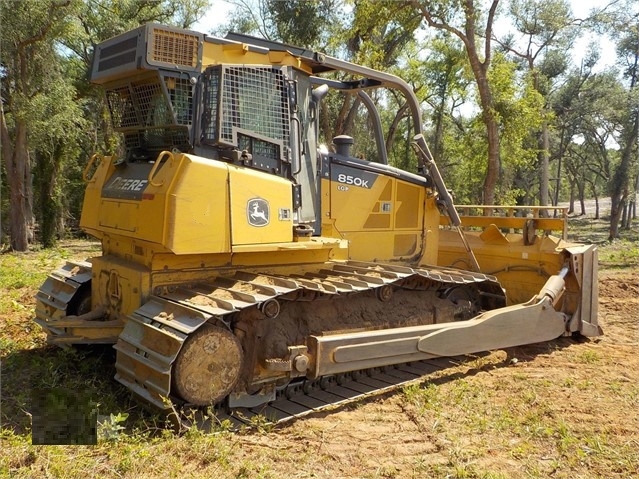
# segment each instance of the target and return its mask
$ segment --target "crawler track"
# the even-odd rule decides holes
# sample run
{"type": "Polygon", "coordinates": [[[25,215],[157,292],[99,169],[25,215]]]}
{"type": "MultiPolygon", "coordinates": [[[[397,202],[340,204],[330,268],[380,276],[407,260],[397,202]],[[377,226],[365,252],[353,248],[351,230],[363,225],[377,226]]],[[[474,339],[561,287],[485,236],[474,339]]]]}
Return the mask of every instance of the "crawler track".
{"type": "Polygon", "coordinates": [[[290,384],[278,392],[276,400],[264,405],[252,408],[240,408],[230,409],[221,407],[215,410],[213,415],[206,415],[202,409],[191,409],[187,404],[179,411],[181,427],[188,428],[194,426],[209,431],[222,427],[235,431],[260,426],[281,424],[316,413],[340,407],[389,392],[395,391],[410,383],[426,380],[432,374],[474,359],[470,356],[457,356],[445,358],[438,358],[355,372],[322,378],[314,381],[302,380],[290,384]]]}
{"type": "MultiPolygon", "coordinates": [[[[174,403],[180,403],[179,398],[172,397],[173,365],[189,335],[208,322],[225,325],[232,331],[238,315],[261,311],[265,314],[275,301],[292,303],[301,301],[306,306],[310,302],[348,296],[350,301],[370,291],[375,291],[378,299],[372,298],[365,301],[384,302],[384,296],[394,289],[424,291],[447,291],[455,287],[471,284],[478,289],[481,310],[503,305],[503,291],[495,278],[483,274],[438,267],[417,269],[401,266],[349,261],[326,263],[316,270],[300,275],[284,275],[237,271],[228,276],[221,276],[210,282],[185,285],[159,291],[129,317],[115,347],[118,352],[116,363],[116,379],[149,402],[163,409],[169,408],[166,398],[172,399],[174,403]]],[[[253,349],[268,340],[258,340],[248,350],[253,349]]],[[[256,360],[248,358],[249,370],[256,360]]],[[[331,334],[329,329],[312,333],[331,334]]],[[[386,310],[386,315],[393,316],[393,310],[386,310]]],[[[280,316],[272,321],[282,321],[280,316]]],[[[278,354],[268,357],[281,358],[278,354]]],[[[417,307],[429,307],[426,303],[417,307]]]]}
{"type": "MultiPolygon", "coordinates": [[[[288,275],[276,272],[230,271],[208,281],[155,288],[149,300],[128,316],[117,336],[116,379],[147,401],[166,411],[185,402],[175,395],[174,365],[185,343],[206,323],[213,324],[235,336],[239,326],[245,352],[259,351],[245,357],[243,369],[237,372],[241,383],[227,403],[235,408],[228,417],[233,421],[245,421],[258,414],[279,422],[371,394],[377,394],[450,364],[448,359],[433,359],[396,366],[386,366],[395,362],[416,361],[425,357],[386,359],[352,368],[357,369],[384,366],[357,372],[341,373],[349,369],[297,370],[292,366],[293,356],[287,357],[287,346],[305,345],[312,337],[333,338],[334,334],[347,330],[369,331],[466,319],[480,311],[504,306],[504,292],[495,278],[483,274],[441,267],[410,268],[405,266],[348,261],[324,263],[299,274],[288,275]],[[458,292],[468,286],[476,294],[470,298],[458,292]],[[410,312],[399,319],[397,306],[411,305],[403,310],[410,312]],[[267,330],[258,331],[265,318],[271,318],[267,330]],[[274,391],[274,384],[289,384],[285,388],[274,391]],[[441,307],[447,308],[447,320],[443,318],[441,307]],[[252,391],[266,391],[260,399],[252,391]],[[269,403],[266,407],[251,405],[269,403]]],[[[51,275],[38,294],[37,320],[49,334],[49,341],[92,342],[67,333],[65,314],[81,289],[91,276],[90,264],[69,264],[51,275]]],[[[111,321],[85,321],[84,327],[100,327],[110,325],[111,321]]],[[[213,368],[233,367],[218,362],[213,368]]]]}

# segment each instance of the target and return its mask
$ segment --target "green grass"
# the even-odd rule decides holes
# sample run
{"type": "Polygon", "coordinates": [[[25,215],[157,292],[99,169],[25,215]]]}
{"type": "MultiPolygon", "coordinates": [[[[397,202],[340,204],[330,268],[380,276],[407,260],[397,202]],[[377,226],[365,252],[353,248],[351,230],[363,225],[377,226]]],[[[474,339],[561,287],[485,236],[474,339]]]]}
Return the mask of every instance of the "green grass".
{"type": "Polygon", "coordinates": [[[586,243],[591,243],[599,245],[599,263],[601,267],[613,269],[622,268],[639,265],[639,221],[635,220],[630,229],[620,229],[619,232],[621,237],[611,242],[609,240],[609,218],[603,218],[596,220],[588,215],[584,217],[574,217],[569,220],[569,236],[570,240],[586,243]]]}
{"type": "Polygon", "coordinates": [[[639,238],[631,239],[624,238],[607,245],[599,250],[599,262],[601,266],[611,268],[624,268],[633,265],[639,265],[639,238]]]}
{"type": "MultiPolygon", "coordinates": [[[[581,391],[589,395],[596,385],[591,382],[585,390],[579,384],[569,385],[563,384],[564,392],[558,393],[555,383],[529,376],[526,383],[506,377],[506,370],[499,370],[495,374],[504,375],[502,387],[486,387],[486,378],[475,376],[437,385],[430,383],[407,386],[403,392],[408,407],[413,409],[422,427],[434,434],[434,441],[449,445],[445,453],[449,459],[447,465],[423,466],[424,477],[512,477],[510,473],[486,470],[481,465],[482,459],[498,453],[508,455],[520,463],[522,477],[542,478],[551,476],[568,478],[577,476],[576,471],[591,470],[586,477],[609,477],[605,470],[632,472],[639,462],[639,455],[636,449],[637,443],[624,441],[610,434],[595,430],[585,430],[580,420],[572,417],[570,409],[564,411],[560,398],[573,395],[579,401],[577,392],[581,391]],[[483,437],[491,438],[486,441],[476,440],[483,437]],[[476,438],[470,444],[468,437],[476,438]],[[428,427],[437,424],[441,427],[428,427]]],[[[592,413],[595,417],[605,411],[596,406],[594,401],[592,413]]],[[[638,406],[636,400],[629,412],[638,406]]],[[[632,388],[628,383],[623,389],[632,388]]]]}

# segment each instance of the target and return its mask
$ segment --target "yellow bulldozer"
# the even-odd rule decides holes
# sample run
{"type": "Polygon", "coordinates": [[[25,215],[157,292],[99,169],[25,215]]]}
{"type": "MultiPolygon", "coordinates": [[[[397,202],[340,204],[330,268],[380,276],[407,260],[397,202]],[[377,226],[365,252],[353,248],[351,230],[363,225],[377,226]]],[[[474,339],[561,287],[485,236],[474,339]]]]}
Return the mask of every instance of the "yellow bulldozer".
{"type": "Polygon", "coordinates": [[[122,155],[93,155],[83,172],[86,185],[81,228],[101,241],[102,254],[82,262],[69,262],[51,274],[37,293],[36,319],[53,345],[108,343],[116,348],[116,380],[153,405],[165,410],[175,405],[246,407],[270,403],[283,387],[400,364],[552,340],[566,334],[601,335],[597,319],[597,248],[567,242],[565,215],[543,215],[544,208],[528,207],[525,215],[515,207],[455,206],[424,139],[419,101],[408,84],[395,76],[305,49],[236,34],[221,38],[157,24],[148,24],[96,45],[90,81],[104,88],[115,130],[123,135],[122,155]],[[340,134],[328,149],[319,143],[321,103],[330,91],[357,96],[366,109],[377,154],[375,162],[352,154],[353,138],[340,134]],[[388,164],[382,121],[369,92],[381,88],[401,93],[410,109],[416,172],[403,171],[388,164]]]}

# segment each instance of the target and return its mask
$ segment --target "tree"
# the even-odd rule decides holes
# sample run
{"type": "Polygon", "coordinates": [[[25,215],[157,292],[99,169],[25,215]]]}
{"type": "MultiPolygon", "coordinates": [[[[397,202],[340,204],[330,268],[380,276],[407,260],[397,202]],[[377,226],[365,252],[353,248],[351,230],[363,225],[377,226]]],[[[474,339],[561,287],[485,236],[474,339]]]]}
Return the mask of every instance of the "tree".
{"type": "Polygon", "coordinates": [[[2,25],[2,95],[3,101],[0,105],[0,133],[2,141],[2,154],[6,168],[10,199],[9,233],[11,237],[11,248],[18,251],[27,251],[33,228],[32,158],[29,151],[30,123],[41,114],[37,110],[37,104],[48,91],[52,69],[48,63],[56,56],[55,41],[66,27],[69,16],[78,3],[70,0],[64,2],[28,0],[20,2],[10,2],[3,0],[0,21],[2,25]]]}
{"type": "Polygon", "coordinates": [[[567,78],[565,85],[553,96],[553,106],[556,116],[560,140],[557,149],[567,168],[571,184],[577,191],[581,205],[581,214],[585,214],[584,202],[586,191],[586,186],[590,186],[591,194],[597,199],[600,193],[604,193],[618,161],[618,153],[611,146],[617,143],[618,135],[622,128],[627,114],[627,92],[614,71],[593,73],[591,69],[595,61],[588,61],[583,69],[573,71],[567,78]]]}
{"type": "Polygon", "coordinates": [[[463,42],[478,89],[483,122],[486,128],[488,145],[486,173],[483,186],[483,204],[494,204],[496,187],[498,181],[501,162],[500,155],[500,126],[498,117],[495,110],[494,94],[488,76],[492,58],[492,33],[499,0],[492,0],[486,16],[477,7],[474,0],[447,0],[435,2],[423,2],[412,0],[410,4],[420,12],[427,25],[433,28],[444,30],[455,36],[463,42]],[[480,37],[483,42],[483,52],[478,44],[480,37]],[[485,26],[481,27],[481,21],[485,21],[485,26]]]}
{"type": "MultiPolygon", "coordinates": [[[[509,12],[515,28],[522,37],[518,42],[514,34],[510,34],[502,41],[496,40],[509,52],[524,61],[532,78],[533,88],[546,98],[551,93],[551,81],[564,72],[567,66],[567,51],[576,34],[569,4],[566,0],[512,0],[509,5],[509,12]]],[[[539,136],[539,152],[538,156],[540,176],[539,189],[539,205],[548,206],[549,192],[550,127],[546,118],[542,124],[539,136]]],[[[548,104],[547,101],[540,115],[547,116],[548,104]]]]}
{"type": "Polygon", "coordinates": [[[342,0],[307,0],[302,2],[294,0],[227,0],[229,4],[234,5],[235,9],[231,12],[227,23],[214,32],[219,35],[224,35],[227,31],[231,31],[258,36],[267,39],[302,47],[326,49],[331,40],[331,35],[337,25],[341,25],[339,18],[339,13],[344,7],[342,0]]]}
{"type": "Polygon", "coordinates": [[[464,128],[463,121],[458,109],[467,102],[467,90],[472,79],[464,51],[453,40],[450,34],[444,32],[430,41],[431,52],[426,59],[421,61],[422,66],[420,70],[426,84],[426,88],[430,95],[425,98],[432,112],[433,131],[429,141],[432,153],[439,163],[441,168],[445,170],[447,163],[460,161],[458,157],[448,157],[446,150],[445,140],[447,125],[463,133],[464,128]]]}
{"type": "Polygon", "coordinates": [[[627,85],[624,104],[618,111],[622,126],[616,131],[614,136],[619,148],[619,160],[610,173],[608,188],[611,199],[611,211],[609,237],[611,241],[619,237],[619,224],[624,210],[627,206],[627,200],[634,181],[630,178],[634,178],[639,167],[639,157],[637,153],[637,143],[639,135],[639,73],[638,69],[639,55],[639,10],[636,2],[629,0],[611,0],[605,5],[591,10],[589,17],[583,22],[593,32],[601,34],[608,33],[615,42],[617,49],[617,64],[623,69],[622,73],[627,85]]]}
{"type": "Polygon", "coordinates": [[[611,211],[609,239],[613,240],[619,237],[619,224],[629,191],[633,162],[636,169],[639,165],[638,155],[639,123],[639,12],[635,11],[633,16],[625,20],[623,32],[617,46],[619,56],[625,60],[625,75],[629,82],[627,109],[628,114],[623,126],[622,133],[620,137],[621,155],[620,162],[611,179],[610,189],[611,197],[611,211]]]}
{"type": "Polygon", "coordinates": [[[534,201],[534,193],[539,187],[539,176],[535,163],[539,149],[535,134],[546,120],[548,116],[544,111],[544,98],[534,86],[534,78],[528,74],[521,75],[515,63],[508,59],[500,52],[496,52],[491,66],[490,83],[494,92],[495,109],[500,121],[500,138],[501,176],[497,191],[503,204],[531,205],[534,201]]]}

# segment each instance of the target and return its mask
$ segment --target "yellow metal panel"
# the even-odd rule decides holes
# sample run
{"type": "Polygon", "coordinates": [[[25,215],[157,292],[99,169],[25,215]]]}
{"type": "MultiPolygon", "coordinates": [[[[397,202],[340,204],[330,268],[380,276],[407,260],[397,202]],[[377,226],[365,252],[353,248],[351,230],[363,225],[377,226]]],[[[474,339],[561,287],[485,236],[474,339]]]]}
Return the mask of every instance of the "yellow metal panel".
{"type": "MultiPolygon", "coordinates": [[[[325,215],[321,234],[328,235],[335,231],[350,242],[349,257],[358,260],[376,260],[383,261],[404,259],[418,254],[424,248],[423,240],[424,208],[426,188],[383,175],[376,175],[373,180],[362,178],[369,181],[366,187],[358,187],[354,181],[352,186],[339,181],[330,182],[330,211],[323,211],[324,215],[329,213],[334,222],[334,230],[325,215]]],[[[328,202],[324,201],[322,206],[327,207],[328,202]]],[[[438,221],[438,214],[434,224],[438,221]]]]}
{"type": "Polygon", "coordinates": [[[148,297],[150,293],[150,270],[144,266],[112,256],[100,256],[92,259],[93,282],[92,287],[92,302],[94,306],[100,304],[105,306],[112,315],[123,317],[129,314],[139,307],[148,297]]]}
{"type": "MultiPolygon", "coordinates": [[[[546,237],[529,246],[524,245],[522,234],[505,234],[506,244],[485,243],[481,238],[481,232],[466,232],[466,238],[477,259],[482,273],[495,275],[506,289],[507,298],[510,305],[527,301],[539,292],[549,276],[558,273],[564,264],[565,258],[557,252],[567,244],[558,238],[552,237],[546,237]]],[[[467,254],[457,232],[450,230],[441,230],[439,241],[439,255],[437,264],[445,266],[454,266],[464,268],[469,268],[467,254]]]]}
{"type": "Polygon", "coordinates": [[[395,234],[394,240],[394,244],[393,255],[397,257],[405,257],[410,256],[416,253],[418,245],[418,234],[395,234]]]}
{"type": "Polygon", "coordinates": [[[311,74],[311,67],[303,63],[302,59],[294,56],[287,52],[279,52],[261,53],[250,51],[248,47],[243,44],[232,44],[220,45],[209,42],[205,42],[203,48],[202,63],[203,67],[227,63],[229,64],[252,65],[274,65],[291,66],[307,72],[311,74]]]}
{"type": "Polygon", "coordinates": [[[509,243],[505,235],[493,224],[489,224],[483,232],[479,236],[485,244],[502,245],[506,245],[509,243]]]}
{"type": "MultiPolygon", "coordinates": [[[[103,187],[110,179],[115,170],[110,159],[102,174],[102,165],[94,177],[95,181],[88,184],[86,191],[82,217],[81,226],[90,233],[102,238],[106,235],[113,236],[119,235],[131,237],[163,245],[164,225],[166,202],[166,191],[170,189],[179,168],[179,157],[171,158],[157,165],[154,177],[145,184],[141,199],[112,198],[102,198],[103,187]]],[[[108,160],[104,158],[103,164],[108,160]]]]}
{"type": "Polygon", "coordinates": [[[92,182],[87,187],[81,224],[84,229],[97,236],[128,236],[138,240],[162,245],[177,254],[192,254],[230,252],[230,224],[228,178],[228,168],[226,163],[189,155],[174,154],[165,156],[162,162],[149,169],[149,177],[140,199],[102,198],[102,189],[114,170],[111,159],[105,159],[100,164],[92,182]]]}
{"type": "Polygon", "coordinates": [[[82,229],[92,235],[101,238],[102,236],[99,225],[100,219],[98,214],[101,202],[101,190],[104,183],[113,171],[115,169],[112,163],[113,158],[109,156],[94,160],[97,167],[91,178],[89,180],[86,187],[85,192],[80,223],[82,229]]]}
{"type": "Polygon", "coordinates": [[[168,211],[166,219],[167,247],[177,254],[218,253],[230,251],[230,221],[229,204],[228,165],[225,163],[189,155],[185,155],[180,171],[179,177],[173,186],[168,199],[168,211]]]}
{"type": "Polygon", "coordinates": [[[118,200],[102,199],[100,207],[101,214],[99,220],[99,226],[123,231],[135,233],[137,231],[139,202],[127,200],[118,200]]]}
{"type": "Polygon", "coordinates": [[[233,245],[259,244],[289,242],[293,241],[292,202],[292,185],[289,181],[274,175],[246,168],[229,165],[230,202],[231,220],[231,240],[233,245]]]}
{"type": "MultiPolygon", "coordinates": [[[[148,185],[145,190],[145,196],[154,200],[136,200],[109,198],[102,198],[102,189],[116,169],[113,164],[114,157],[104,157],[100,162],[95,173],[88,183],[85,192],[81,221],[81,226],[84,230],[100,239],[107,235],[123,235],[160,243],[162,238],[164,211],[164,201],[159,194],[163,189],[148,185]]],[[[158,178],[162,172],[162,179],[167,174],[165,170],[170,170],[175,167],[166,163],[157,174],[158,178]]]]}
{"type": "MultiPolygon", "coordinates": [[[[405,259],[419,253],[424,247],[423,232],[426,191],[423,187],[382,175],[376,175],[372,181],[368,178],[362,178],[368,181],[367,186],[361,187],[340,181],[331,181],[323,180],[322,191],[326,192],[322,198],[322,235],[327,236],[331,235],[341,237],[349,241],[349,257],[358,260],[378,260],[383,261],[405,259]]],[[[433,202],[435,212],[428,222],[436,226],[439,220],[439,214],[433,202]]],[[[431,263],[436,259],[436,250],[431,249],[431,263]]]]}
{"type": "Polygon", "coordinates": [[[394,183],[391,178],[379,175],[370,188],[347,185],[334,181],[330,183],[330,216],[335,219],[335,225],[338,231],[347,232],[369,230],[390,229],[392,224],[393,206],[390,195],[394,183]]]}
{"type": "Polygon", "coordinates": [[[411,228],[413,229],[421,227],[421,220],[423,213],[423,208],[424,188],[422,187],[406,183],[401,181],[397,181],[396,196],[396,203],[395,226],[397,229],[406,228],[411,228]]]}
{"type": "Polygon", "coordinates": [[[389,229],[391,221],[391,217],[390,213],[371,213],[368,217],[363,227],[365,229],[389,229]]]}

